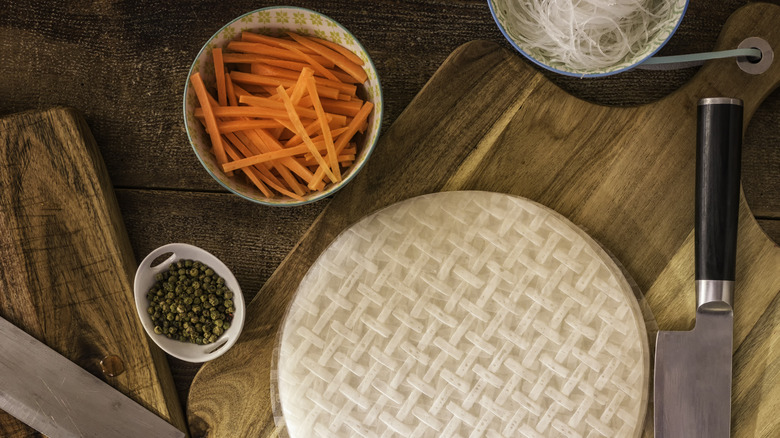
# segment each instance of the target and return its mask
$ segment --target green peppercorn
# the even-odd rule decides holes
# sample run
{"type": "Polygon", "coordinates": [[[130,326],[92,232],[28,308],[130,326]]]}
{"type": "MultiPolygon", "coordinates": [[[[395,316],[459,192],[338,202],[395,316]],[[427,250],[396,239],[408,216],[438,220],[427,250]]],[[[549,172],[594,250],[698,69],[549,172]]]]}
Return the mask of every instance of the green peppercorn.
{"type": "Polygon", "coordinates": [[[169,265],[166,270],[155,275],[155,283],[146,294],[148,305],[146,310],[154,325],[154,332],[180,341],[201,344],[212,343],[229,328],[234,313],[233,293],[225,285],[225,280],[209,267],[198,261],[188,260],[180,260],[169,265]]]}

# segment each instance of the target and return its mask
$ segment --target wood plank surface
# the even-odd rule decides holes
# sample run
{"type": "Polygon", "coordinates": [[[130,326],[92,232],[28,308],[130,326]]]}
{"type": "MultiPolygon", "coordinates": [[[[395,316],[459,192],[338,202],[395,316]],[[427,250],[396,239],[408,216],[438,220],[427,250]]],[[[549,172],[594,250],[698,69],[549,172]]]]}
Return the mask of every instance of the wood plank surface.
{"type": "MultiPolygon", "coordinates": [[[[645,294],[661,329],[690,329],[694,313],[693,288],[693,244],[696,101],[703,96],[733,96],[745,100],[745,125],[780,81],[780,63],[761,76],[746,76],[731,59],[709,63],[680,90],[653,104],[628,109],[593,105],[571,96],[497,45],[475,41],[460,48],[445,63],[383,137],[365,170],[330,202],[293,251],[250,304],[244,335],[230,352],[200,369],[189,395],[188,416],[194,436],[230,436],[241,422],[241,434],[269,436],[276,434],[268,402],[271,349],[283,312],[307,268],[340,231],[377,209],[412,196],[442,190],[478,189],[522,195],[555,209],[588,231],[620,260],[645,294]]],[[[762,232],[745,202],[741,202],[735,325],[735,436],[751,436],[751,430],[780,432],[773,418],[752,408],[755,403],[772,405],[780,400],[780,390],[767,388],[774,379],[754,356],[780,352],[750,350],[750,343],[772,342],[764,338],[775,329],[766,316],[780,290],[780,249],[762,232]]],[[[758,4],[740,10],[725,26],[717,47],[723,49],[736,45],[748,35],[759,36],[780,47],[780,7],[758,4]]]]}
{"type": "MultiPolygon", "coordinates": [[[[108,175],[97,147],[82,117],[70,109],[58,108],[43,112],[31,112],[0,119],[0,315],[91,373],[182,430],[187,429],[165,356],[146,336],[135,313],[132,297],[132,280],[135,268],[134,258],[108,175]],[[113,355],[120,361],[119,367],[104,367],[113,355]]],[[[35,435],[33,431],[4,413],[0,418],[0,436],[35,435]]]]}

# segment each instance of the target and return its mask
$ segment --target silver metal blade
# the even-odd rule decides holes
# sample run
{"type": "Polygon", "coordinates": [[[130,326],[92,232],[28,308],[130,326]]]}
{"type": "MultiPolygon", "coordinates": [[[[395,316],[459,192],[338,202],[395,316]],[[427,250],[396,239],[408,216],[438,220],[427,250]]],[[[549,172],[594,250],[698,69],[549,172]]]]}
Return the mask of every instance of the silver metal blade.
{"type": "Polygon", "coordinates": [[[159,437],[180,438],[185,434],[110,386],[7,321],[0,317],[0,408],[42,433],[51,437],[135,437],[142,438],[159,437]]]}
{"type": "Polygon", "coordinates": [[[730,437],[733,326],[733,313],[730,307],[723,303],[708,303],[698,308],[695,329],[685,332],[660,331],[657,336],[654,383],[655,436],[665,438],[730,437]]]}

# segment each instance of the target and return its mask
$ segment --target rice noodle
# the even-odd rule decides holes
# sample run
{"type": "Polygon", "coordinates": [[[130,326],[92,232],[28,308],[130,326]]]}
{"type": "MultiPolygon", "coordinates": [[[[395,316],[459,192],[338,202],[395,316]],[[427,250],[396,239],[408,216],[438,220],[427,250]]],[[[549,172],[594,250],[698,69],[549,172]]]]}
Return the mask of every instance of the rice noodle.
{"type": "Polygon", "coordinates": [[[673,13],[673,1],[669,0],[502,0],[506,17],[505,28],[523,49],[533,55],[538,54],[547,59],[550,65],[560,64],[574,71],[589,71],[608,68],[618,64],[625,59],[642,51],[657,33],[679,15],[673,13]]]}

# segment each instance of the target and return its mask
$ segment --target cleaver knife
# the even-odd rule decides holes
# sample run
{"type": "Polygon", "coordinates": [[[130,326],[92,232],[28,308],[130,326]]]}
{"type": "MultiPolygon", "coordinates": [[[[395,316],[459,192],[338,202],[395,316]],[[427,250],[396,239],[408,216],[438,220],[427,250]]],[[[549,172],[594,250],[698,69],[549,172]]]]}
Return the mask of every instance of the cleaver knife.
{"type": "Polygon", "coordinates": [[[156,415],[4,319],[0,316],[0,408],[45,435],[53,438],[64,437],[180,438],[186,435],[156,415]]]}
{"type": "Polygon", "coordinates": [[[741,99],[721,98],[703,98],[698,102],[697,126],[695,232],[695,266],[696,318],[695,327],[690,331],[660,331],[657,335],[654,382],[654,420],[655,436],[665,438],[726,437],[730,435],[733,329],[733,302],[739,196],[743,107],[741,99]]]}

